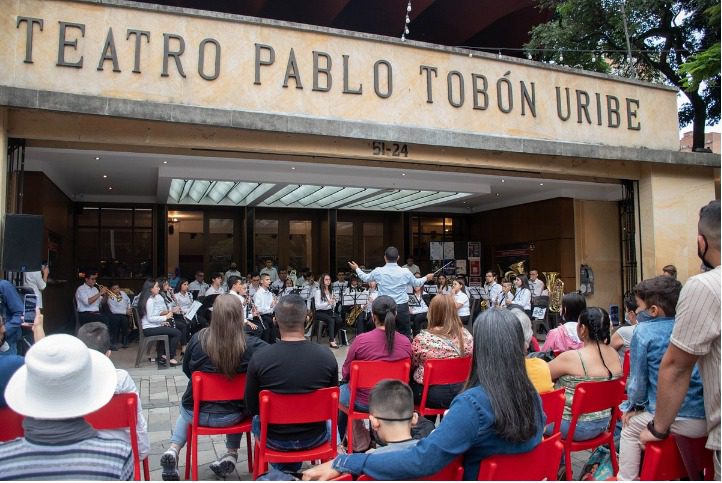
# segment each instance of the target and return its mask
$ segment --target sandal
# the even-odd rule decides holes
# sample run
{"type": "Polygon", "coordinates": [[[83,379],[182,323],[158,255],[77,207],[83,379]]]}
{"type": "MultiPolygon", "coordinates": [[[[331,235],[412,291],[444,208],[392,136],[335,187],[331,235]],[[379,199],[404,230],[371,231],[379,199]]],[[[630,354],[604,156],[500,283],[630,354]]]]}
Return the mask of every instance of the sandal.
{"type": "Polygon", "coordinates": [[[174,367],[178,365],[178,361],[177,361],[174,359],[170,359],[168,362],[168,364],[172,367],[174,367]]]}
{"type": "Polygon", "coordinates": [[[338,349],[339,347],[339,346],[335,341],[331,341],[329,345],[330,345],[330,347],[334,349],[338,349]]]}

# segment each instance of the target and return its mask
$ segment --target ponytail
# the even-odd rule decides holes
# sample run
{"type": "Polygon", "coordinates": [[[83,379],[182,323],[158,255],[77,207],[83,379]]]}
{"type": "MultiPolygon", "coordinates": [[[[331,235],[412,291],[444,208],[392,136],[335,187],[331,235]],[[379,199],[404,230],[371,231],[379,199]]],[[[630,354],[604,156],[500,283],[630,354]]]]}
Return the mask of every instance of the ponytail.
{"type": "Polygon", "coordinates": [[[396,312],[397,306],[394,300],[391,297],[383,295],[376,298],[372,305],[372,312],[374,316],[384,328],[386,336],[386,348],[388,355],[392,354],[394,346],[396,327],[396,312]]]}
{"type": "Polygon", "coordinates": [[[608,346],[611,339],[611,333],[610,318],[608,314],[604,309],[597,307],[590,307],[582,311],[579,317],[579,323],[587,327],[589,334],[589,338],[596,343],[602,363],[609,374],[609,379],[612,379],[613,375],[612,371],[608,368],[605,362],[601,351],[600,342],[608,346]]]}

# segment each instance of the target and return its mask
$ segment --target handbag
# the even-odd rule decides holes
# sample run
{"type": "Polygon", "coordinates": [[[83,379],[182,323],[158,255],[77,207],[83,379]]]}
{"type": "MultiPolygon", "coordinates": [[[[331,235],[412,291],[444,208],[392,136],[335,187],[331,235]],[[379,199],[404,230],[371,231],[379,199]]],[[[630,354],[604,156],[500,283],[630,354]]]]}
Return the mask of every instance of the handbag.
{"type": "Polygon", "coordinates": [[[596,448],[583,468],[581,480],[584,481],[603,481],[614,476],[614,470],[611,461],[610,452],[608,448],[604,446],[601,446],[596,448]]]}

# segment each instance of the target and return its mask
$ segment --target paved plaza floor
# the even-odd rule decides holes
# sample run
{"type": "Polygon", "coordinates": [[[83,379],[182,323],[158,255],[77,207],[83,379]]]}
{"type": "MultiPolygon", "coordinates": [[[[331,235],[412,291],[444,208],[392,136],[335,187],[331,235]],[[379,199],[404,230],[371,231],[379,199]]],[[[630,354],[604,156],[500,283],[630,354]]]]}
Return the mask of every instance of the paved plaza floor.
{"type": "MultiPolygon", "coordinates": [[[[117,368],[127,369],[139,389],[143,411],[147,421],[151,450],[149,461],[152,480],[161,480],[160,456],[169,446],[169,442],[179,411],[179,404],[189,379],[183,373],[180,366],[158,369],[157,364],[149,362],[147,356],[143,358],[139,368],[134,367],[138,348],[136,342],[128,348],[113,352],[111,357],[117,368]]],[[[209,468],[209,464],[220,457],[225,453],[225,436],[204,436],[199,439],[199,480],[224,480],[215,475],[209,468]]],[[[248,471],[247,461],[246,440],[245,435],[242,440],[236,471],[224,479],[231,480],[252,480],[252,476],[248,471]]],[[[573,453],[572,458],[576,477],[589,456],[589,452],[573,453]]],[[[339,365],[339,372],[345,358],[348,348],[342,347],[333,351],[339,365]]],[[[185,468],[185,449],[180,453],[179,462],[181,479],[183,479],[185,468]]]]}

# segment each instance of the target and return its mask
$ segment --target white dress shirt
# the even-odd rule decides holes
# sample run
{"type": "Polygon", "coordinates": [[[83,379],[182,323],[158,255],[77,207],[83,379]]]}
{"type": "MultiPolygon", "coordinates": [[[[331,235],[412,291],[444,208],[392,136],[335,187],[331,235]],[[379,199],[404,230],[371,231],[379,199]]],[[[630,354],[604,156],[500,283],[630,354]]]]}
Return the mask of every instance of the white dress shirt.
{"type": "Polygon", "coordinates": [[[531,310],[531,291],[526,288],[521,288],[517,290],[513,300],[513,303],[517,304],[523,307],[524,310],[531,310]]]}
{"type": "Polygon", "coordinates": [[[272,291],[281,292],[284,290],[285,286],[285,281],[284,281],[279,278],[274,281],[273,282],[270,287],[272,291]]]}
{"type": "Polygon", "coordinates": [[[128,296],[125,292],[121,290],[120,293],[121,300],[117,301],[112,297],[107,297],[107,304],[109,309],[111,313],[116,314],[123,315],[127,315],[130,304],[130,300],[128,296]]]}
{"type": "Polygon", "coordinates": [[[460,290],[454,296],[455,302],[458,304],[462,304],[462,306],[457,309],[459,317],[470,316],[470,310],[469,297],[464,291],[460,290]]]}
{"type": "Polygon", "coordinates": [[[174,296],[177,305],[180,309],[183,315],[187,314],[190,310],[192,306],[193,302],[193,294],[189,291],[184,294],[181,292],[175,293],[174,296]]]}
{"type": "Polygon", "coordinates": [[[273,305],[273,294],[268,290],[260,286],[253,297],[254,304],[261,315],[268,314],[272,314],[274,310],[273,305]]]}
{"type": "Polygon", "coordinates": [[[537,278],[535,281],[529,280],[529,287],[532,292],[532,296],[535,297],[541,296],[544,289],[544,284],[541,280],[537,278]]]}
{"type": "Polygon", "coordinates": [[[378,290],[378,294],[390,296],[399,305],[408,303],[408,295],[406,290],[408,285],[419,286],[423,285],[426,281],[425,277],[417,278],[407,269],[393,262],[381,267],[377,267],[368,274],[359,268],[355,271],[357,275],[363,282],[367,283],[372,280],[377,281],[378,290]]]}
{"type": "Polygon", "coordinates": [[[95,287],[90,287],[85,283],[77,288],[75,296],[78,308],[78,312],[99,312],[102,299],[102,297],[98,297],[92,304],[88,303],[89,299],[99,293],[99,290],[95,287]]]}
{"type": "Polygon", "coordinates": [[[225,291],[222,284],[220,287],[216,289],[212,286],[209,286],[207,290],[205,292],[205,296],[216,295],[222,295],[226,292],[225,291]]]}
{"type": "Polygon", "coordinates": [[[330,295],[333,301],[326,299],[328,300],[323,300],[321,296],[321,289],[316,289],[313,296],[315,302],[315,306],[316,310],[321,310],[325,311],[334,309],[336,304],[336,300],[333,294],[330,295]]]}
{"type": "Polygon", "coordinates": [[[498,306],[502,300],[500,295],[502,292],[502,288],[501,284],[495,282],[490,285],[485,283],[484,287],[489,296],[489,307],[498,306]]]}
{"type": "Polygon", "coordinates": [[[206,291],[209,287],[209,284],[208,284],[203,281],[204,282],[199,282],[195,280],[190,283],[189,284],[188,290],[191,291],[198,291],[198,297],[201,297],[205,295],[206,291]]]}
{"type": "Polygon", "coordinates": [[[146,312],[141,321],[142,327],[144,329],[156,328],[161,326],[168,318],[164,315],[160,315],[161,312],[167,310],[165,302],[160,294],[149,297],[146,303],[146,312]]]}
{"type": "Polygon", "coordinates": [[[259,273],[261,276],[265,274],[269,275],[271,282],[275,282],[278,278],[278,272],[276,268],[274,267],[269,268],[265,267],[261,269],[259,273]]]}
{"type": "Polygon", "coordinates": [[[411,273],[415,275],[418,271],[420,274],[420,268],[415,264],[414,264],[410,266],[407,264],[408,265],[404,265],[404,268],[408,269],[411,273]]]}
{"type": "Polygon", "coordinates": [[[24,272],[24,286],[32,288],[36,296],[37,301],[36,306],[41,309],[43,308],[42,297],[42,292],[46,287],[46,281],[43,279],[41,271],[36,271],[32,272],[24,272]]]}

